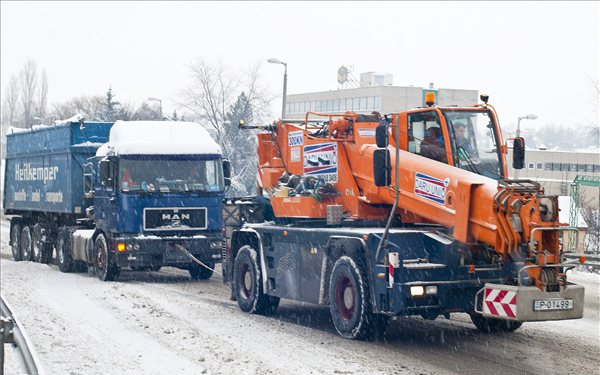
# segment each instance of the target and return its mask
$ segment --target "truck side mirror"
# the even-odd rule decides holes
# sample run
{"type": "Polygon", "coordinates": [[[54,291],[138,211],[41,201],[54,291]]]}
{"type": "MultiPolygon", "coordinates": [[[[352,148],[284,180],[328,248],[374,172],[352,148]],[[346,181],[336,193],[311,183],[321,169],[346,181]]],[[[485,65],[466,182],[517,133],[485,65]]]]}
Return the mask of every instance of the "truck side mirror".
{"type": "Polygon", "coordinates": [[[522,137],[518,137],[513,139],[513,169],[523,169],[525,160],[525,142],[522,137]]]}
{"type": "Polygon", "coordinates": [[[114,177],[112,172],[113,172],[112,164],[111,161],[105,159],[99,161],[99,174],[100,180],[103,185],[107,187],[111,187],[113,182],[114,177]]]}
{"type": "Polygon", "coordinates": [[[230,186],[231,184],[231,164],[229,160],[227,159],[223,159],[222,161],[224,180],[225,186],[230,186]]]}
{"type": "Polygon", "coordinates": [[[373,167],[374,181],[375,185],[379,187],[384,186],[389,186],[391,183],[391,170],[390,155],[389,150],[385,149],[379,149],[374,151],[373,156],[373,167]]]}
{"type": "Polygon", "coordinates": [[[388,145],[388,134],[387,127],[388,123],[385,121],[381,121],[377,127],[376,128],[376,143],[377,147],[382,148],[386,148],[388,145]]]}

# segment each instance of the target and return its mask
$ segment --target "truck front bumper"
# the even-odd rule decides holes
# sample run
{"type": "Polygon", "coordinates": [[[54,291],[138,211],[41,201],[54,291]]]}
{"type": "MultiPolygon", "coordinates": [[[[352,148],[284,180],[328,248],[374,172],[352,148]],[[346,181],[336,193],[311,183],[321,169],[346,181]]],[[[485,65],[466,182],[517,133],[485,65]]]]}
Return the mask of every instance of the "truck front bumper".
{"type": "Polygon", "coordinates": [[[146,237],[129,237],[117,238],[113,240],[116,252],[116,261],[118,267],[140,267],[163,266],[172,266],[184,268],[195,265],[194,261],[180,248],[183,248],[193,256],[202,262],[212,264],[220,262],[223,243],[221,237],[205,237],[201,236],[189,237],[165,237],[150,236],[146,237]]]}
{"type": "Polygon", "coordinates": [[[476,311],[486,317],[523,321],[538,321],[576,319],[583,317],[584,295],[584,287],[576,284],[568,284],[556,292],[544,292],[534,286],[513,286],[487,283],[477,294],[475,300],[476,311]]]}

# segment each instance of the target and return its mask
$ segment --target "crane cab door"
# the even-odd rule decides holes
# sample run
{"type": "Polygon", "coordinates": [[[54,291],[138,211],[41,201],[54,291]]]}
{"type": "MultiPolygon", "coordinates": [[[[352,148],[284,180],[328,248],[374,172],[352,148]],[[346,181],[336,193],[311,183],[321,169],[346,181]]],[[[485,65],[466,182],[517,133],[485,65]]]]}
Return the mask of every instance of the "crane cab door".
{"type": "Polygon", "coordinates": [[[408,113],[405,122],[401,120],[401,133],[407,134],[407,138],[406,147],[402,147],[409,152],[423,156],[433,160],[447,164],[451,158],[451,152],[450,141],[446,127],[444,127],[438,111],[434,109],[430,110],[424,110],[408,113]]]}

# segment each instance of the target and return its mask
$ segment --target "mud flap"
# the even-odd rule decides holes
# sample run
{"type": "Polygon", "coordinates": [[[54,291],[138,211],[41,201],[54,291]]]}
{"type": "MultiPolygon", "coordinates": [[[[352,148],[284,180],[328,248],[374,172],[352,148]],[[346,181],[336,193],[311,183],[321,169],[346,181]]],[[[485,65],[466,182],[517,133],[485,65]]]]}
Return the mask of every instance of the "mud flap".
{"type": "Polygon", "coordinates": [[[486,283],[484,287],[478,291],[475,297],[475,311],[486,317],[522,321],[537,321],[578,319],[583,317],[584,295],[584,287],[576,284],[569,284],[563,287],[557,292],[544,292],[534,286],[516,286],[486,283]]]}

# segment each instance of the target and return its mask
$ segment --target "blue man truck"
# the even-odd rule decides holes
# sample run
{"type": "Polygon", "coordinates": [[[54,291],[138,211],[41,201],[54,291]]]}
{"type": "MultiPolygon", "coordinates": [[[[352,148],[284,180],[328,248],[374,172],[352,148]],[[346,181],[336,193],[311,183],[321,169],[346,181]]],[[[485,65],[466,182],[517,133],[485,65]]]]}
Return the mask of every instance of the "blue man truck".
{"type": "Polygon", "coordinates": [[[55,249],[59,271],[70,272],[91,267],[102,281],[116,280],[121,269],[158,270],[164,265],[188,270],[193,279],[207,279],[211,277],[214,264],[220,261],[222,245],[222,204],[225,186],[229,183],[229,162],[223,159],[220,148],[200,125],[188,122],[148,121],[86,122],[82,120],[7,134],[7,148],[5,168],[4,205],[5,215],[10,218],[10,243],[15,261],[50,262],[55,249]]]}

